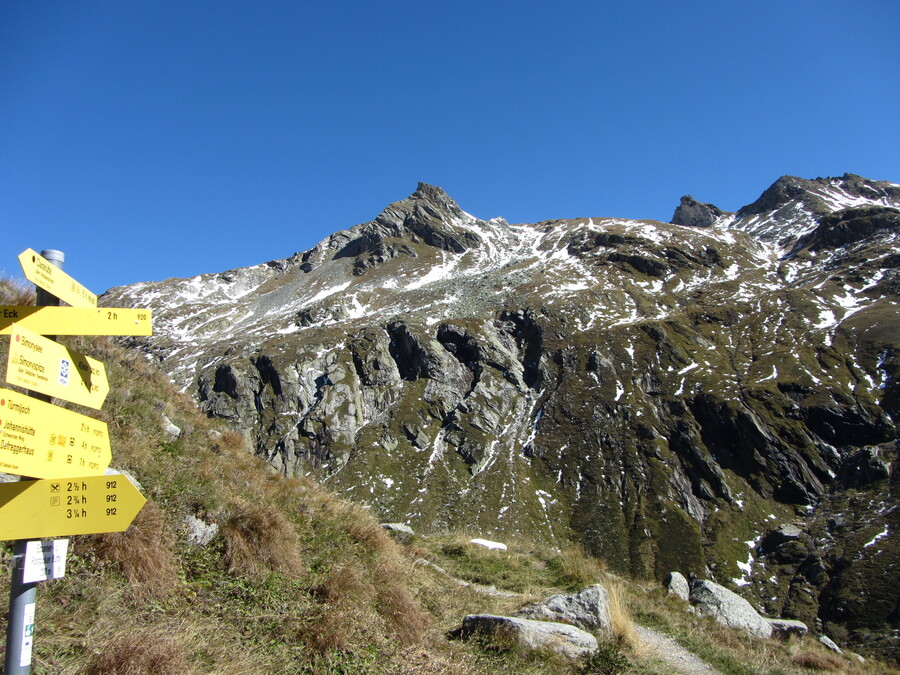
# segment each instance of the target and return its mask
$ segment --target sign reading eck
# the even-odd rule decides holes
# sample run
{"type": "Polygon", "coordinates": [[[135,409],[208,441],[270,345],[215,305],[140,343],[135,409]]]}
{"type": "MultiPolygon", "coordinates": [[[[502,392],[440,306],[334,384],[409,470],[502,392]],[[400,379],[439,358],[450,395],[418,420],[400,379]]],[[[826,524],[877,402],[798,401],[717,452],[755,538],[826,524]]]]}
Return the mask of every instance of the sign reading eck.
{"type": "Polygon", "coordinates": [[[8,382],[49,396],[55,397],[96,409],[100,409],[109,391],[104,364],[15,324],[12,328],[6,378],[8,382]]]}
{"type": "Polygon", "coordinates": [[[126,308],[96,308],[13,306],[0,306],[0,334],[10,334],[14,323],[42,335],[93,335],[116,336],[152,336],[151,310],[126,308]]]}
{"type": "Polygon", "coordinates": [[[32,249],[26,249],[18,258],[26,279],[65,302],[74,307],[97,307],[97,296],[32,249]]]}
{"type": "Polygon", "coordinates": [[[57,480],[39,480],[0,484],[0,540],[27,539],[123,531],[128,527],[147,500],[124,475],[90,476],[57,480]]]}
{"type": "Polygon", "coordinates": [[[25,476],[40,478],[66,478],[72,476],[102,474],[112,460],[107,425],[97,420],[0,387],[0,471],[25,476]]]}

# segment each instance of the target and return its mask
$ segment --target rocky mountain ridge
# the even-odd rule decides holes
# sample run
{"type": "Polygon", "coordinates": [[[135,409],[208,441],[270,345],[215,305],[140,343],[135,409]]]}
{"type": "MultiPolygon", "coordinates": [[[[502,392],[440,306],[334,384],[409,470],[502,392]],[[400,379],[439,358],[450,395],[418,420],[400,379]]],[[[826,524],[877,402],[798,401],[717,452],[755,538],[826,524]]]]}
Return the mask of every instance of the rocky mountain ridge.
{"type": "Polygon", "coordinates": [[[685,197],[670,222],[583,218],[517,225],[468,215],[441,189],[423,184],[408,198],[390,205],[374,220],[335,234],[308,251],[255,267],[114,289],[102,300],[107,305],[153,307],[156,336],[137,342],[212,414],[232,420],[275,469],[288,475],[312,474],[343,494],[368,503],[384,518],[431,532],[469,527],[491,535],[524,535],[553,544],[574,539],[621,571],[659,577],[672,570],[708,574],[749,594],[767,614],[821,624],[834,638],[895,644],[897,624],[896,474],[900,316],[900,186],[847,174],[839,178],[780,178],[755,201],[732,214],[685,197]]]}

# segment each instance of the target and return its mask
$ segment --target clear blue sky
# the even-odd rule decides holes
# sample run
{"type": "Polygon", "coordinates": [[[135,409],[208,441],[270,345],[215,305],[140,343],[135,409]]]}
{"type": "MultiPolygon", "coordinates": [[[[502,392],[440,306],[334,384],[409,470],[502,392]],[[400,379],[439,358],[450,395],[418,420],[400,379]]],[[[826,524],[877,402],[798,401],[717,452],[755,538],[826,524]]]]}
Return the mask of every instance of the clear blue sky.
{"type": "Polygon", "coordinates": [[[526,223],[554,217],[605,216],[668,219],[684,193],[731,211],[750,201],[783,173],[809,178],[850,172],[900,183],[900,3],[895,0],[814,0],[570,2],[382,2],[50,0],[2,0],[0,18],[0,270],[19,275],[16,255],[27,247],[63,249],[67,271],[97,293],[119,284],[220,271],[281,258],[309,248],[330,233],[373,219],[387,203],[410,195],[420,180],[441,186],[473,215],[526,223]]]}

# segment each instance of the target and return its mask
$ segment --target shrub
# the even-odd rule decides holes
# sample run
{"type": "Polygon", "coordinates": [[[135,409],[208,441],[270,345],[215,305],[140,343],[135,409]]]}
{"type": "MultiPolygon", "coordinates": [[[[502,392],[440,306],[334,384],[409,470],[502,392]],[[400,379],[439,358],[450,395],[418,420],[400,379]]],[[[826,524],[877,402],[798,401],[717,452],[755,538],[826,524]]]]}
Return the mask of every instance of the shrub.
{"type": "Polygon", "coordinates": [[[297,576],[302,572],[303,566],[298,547],[298,539],[295,527],[283,514],[276,510],[257,505],[247,505],[242,507],[228,519],[221,529],[226,541],[226,559],[229,570],[234,573],[257,576],[266,570],[279,572],[292,576],[297,576]]]}
{"type": "Polygon", "coordinates": [[[599,648],[585,659],[583,672],[592,675],[615,675],[625,672],[630,666],[629,660],[622,651],[621,647],[615,642],[606,642],[599,645],[599,648]]]}

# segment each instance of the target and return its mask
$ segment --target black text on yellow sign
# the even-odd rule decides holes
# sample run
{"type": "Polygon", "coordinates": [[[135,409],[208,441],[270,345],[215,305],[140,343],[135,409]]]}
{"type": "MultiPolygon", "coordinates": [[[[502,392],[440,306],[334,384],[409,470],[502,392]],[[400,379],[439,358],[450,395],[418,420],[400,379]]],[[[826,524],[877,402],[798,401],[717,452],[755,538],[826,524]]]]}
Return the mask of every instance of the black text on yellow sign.
{"type": "Polygon", "coordinates": [[[102,474],[112,461],[107,424],[100,421],[4,388],[0,388],[0,471],[35,478],[64,478],[75,476],[102,474]]]}
{"type": "Polygon", "coordinates": [[[144,497],[124,475],[117,474],[48,480],[39,480],[0,484],[0,540],[27,539],[123,531],[129,526],[146,501],[144,497]]]}
{"type": "Polygon", "coordinates": [[[18,258],[26,279],[65,302],[74,307],[97,307],[97,297],[74,279],[32,249],[26,249],[18,258]]]}
{"type": "Polygon", "coordinates": [[[8,383],[15,384],[40,393],[96,409],[100,409],[109,391],[105,368],[101,362],[69,349],[62,345],[14,323],[11,334],[6,377],[8,383]]]}
{"type": "Polygon", "coordinates": [[[13,324],[18,324],[40,335],[93,335],[116,336],[152,336],[152,310],[128,308],[95,308],[16,306],[5,305],[0,307],[0,334],[10,334],[13,324]]]}

